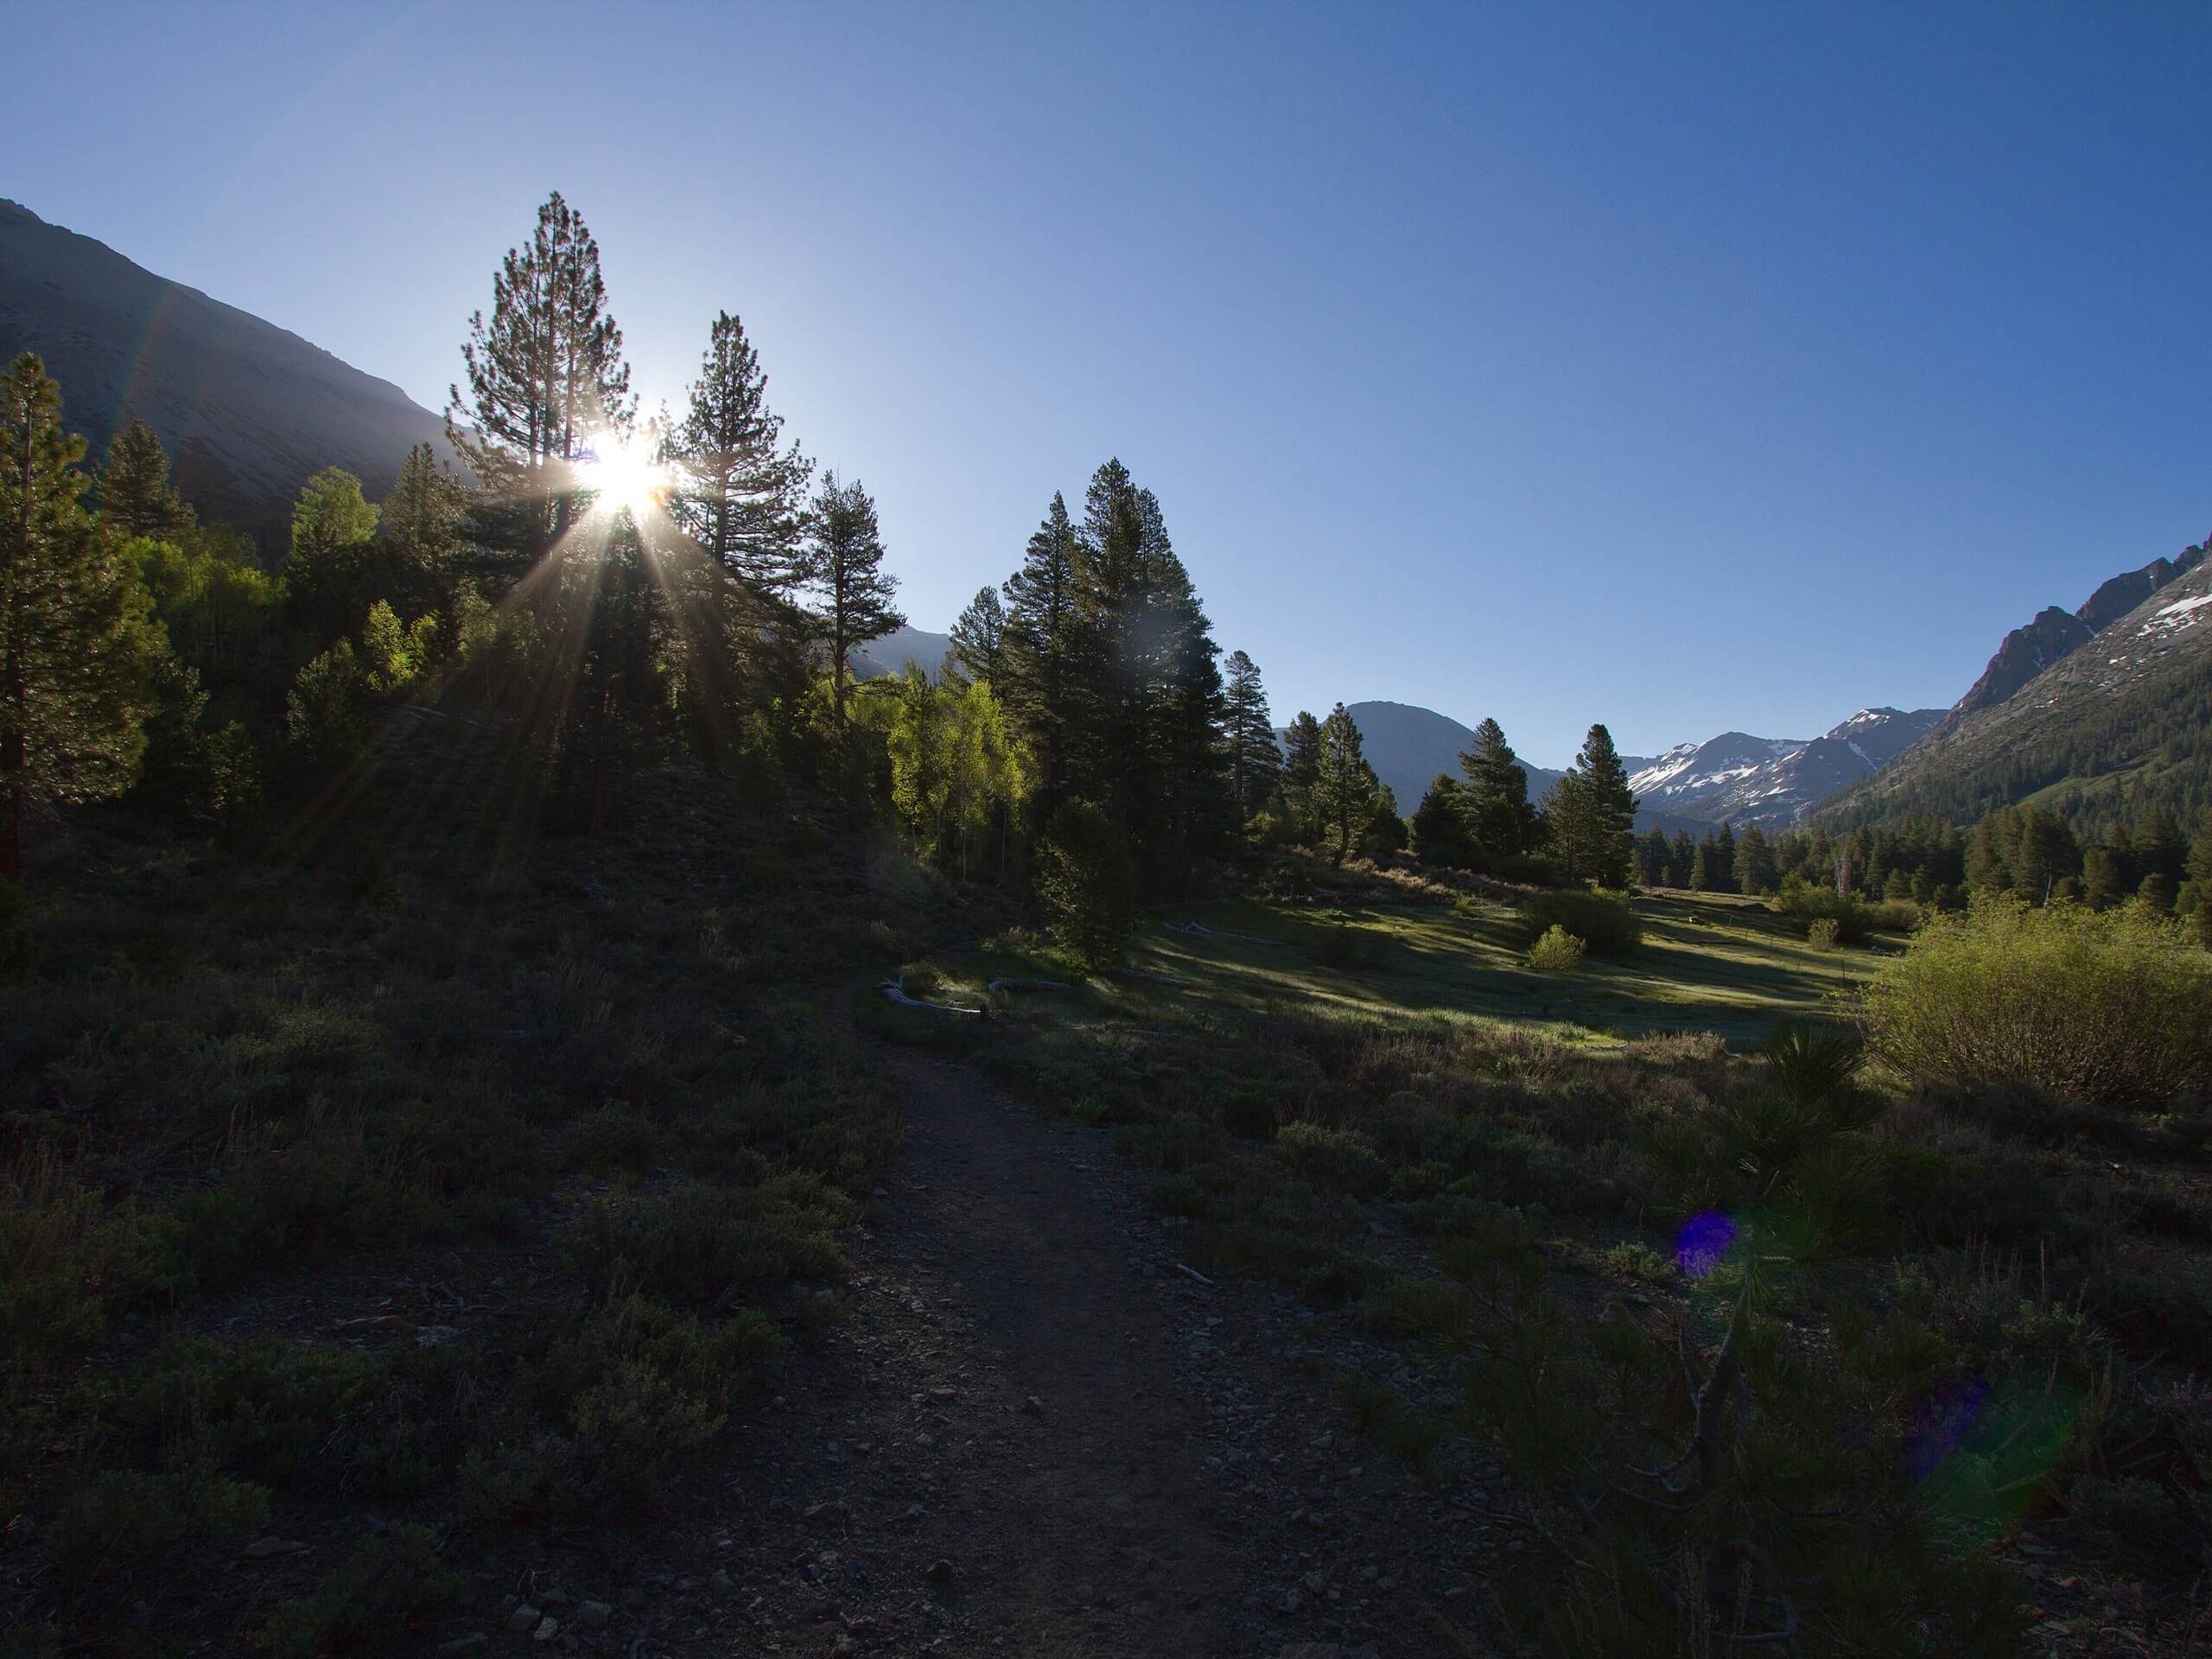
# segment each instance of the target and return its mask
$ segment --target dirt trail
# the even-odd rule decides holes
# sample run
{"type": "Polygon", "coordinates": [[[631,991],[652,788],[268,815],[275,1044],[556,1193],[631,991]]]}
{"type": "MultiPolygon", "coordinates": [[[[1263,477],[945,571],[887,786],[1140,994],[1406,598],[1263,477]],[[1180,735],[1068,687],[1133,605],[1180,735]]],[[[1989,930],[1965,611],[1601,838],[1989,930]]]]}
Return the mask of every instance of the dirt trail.
{"type": "Polygon", "coordinates": [[[1329,1380],[1340,1363],[1389,1360],[1262,1287],[1205,1284],[1177,1268],[1165,1231],[1137,1204],[1103,1137],[1051,1125],[966,1069],[904,1054],[890,1061],[909,1091],[903,1150],[878,1197],[849,1302],[820,1345],[788,1369],[776,1405],[739,1433],[736,1478],[690,1573],[663,1570],[647,1599],[658,1641],[679,1652],[1127,1656],[1274,1655],[1299,1641],[1408,1655],[1446,1650],[1430,1608],[1471,1624],[1465,1547],[1483,1528],[1412,1484],[1376,1449],[1347,1434],[1329,1380]]]}

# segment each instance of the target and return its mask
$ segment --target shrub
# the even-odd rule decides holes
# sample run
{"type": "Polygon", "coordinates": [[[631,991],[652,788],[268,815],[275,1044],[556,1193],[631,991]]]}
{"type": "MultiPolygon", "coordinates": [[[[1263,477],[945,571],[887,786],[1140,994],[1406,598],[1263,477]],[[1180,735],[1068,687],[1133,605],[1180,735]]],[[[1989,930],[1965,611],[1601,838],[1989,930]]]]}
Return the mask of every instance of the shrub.
{"type": "Polygon", "coordinates": [[[1580,940],[1586,950],[1599,955],[1619,956],[1635,950],[1642,942],[1641,926],[1624,895],[1574,888],[1565,888],[1531,894],[1521,901],[1520,911],[1532,944],[1556,926],[1580,940]]]}
{"type": "Polygon", "coordinates": [[[579,1226],[579,1249],[597,1284],[607,1287],[619,1278],[684,1307],[709,1308],[733,1294],[752,1298],[800,1280],[821,1283],[843,1279],[847,1265],[834,1233],[852,1217],[849,1200],[810,1178],[790,1174],[749,1189],[690,1185],[661,1198],[603,1200],[588,1211],[579,1226]]]}
{"type": "Polygon", "coordinates": [[[1084,969],[1096,972],[1117,964],[1125,954],[1135,925],[1137,882],[1135,864],[1124,837],[1102,811],[1084,803],[1071,803],[1059,808],[1046,825],[1036,857],[1036,887],[1055,936],[1084,969]]]}
{"type": "Polygon", "coordinates": [[[1886,931],[1909,933],[1916,930],[1921,922],[1922,906],[1910,899],[1891,898],[1870,909],[1870,922],[1874,928],[1886,931]]]}
{"type": "Polygon", "coordinates": [[[1299,1121],[1284,1125],[1276,1134],[1276,1151],[1294,1170],[1319,1185],[1352,1193],[1378,1191],[1387,1179],[1382,1160],[1363,1135],[1299,1121]]]}
{"type": "Polygon", "coordinates": [[[1808,925],[1807,936],[1808,944],[1815,950],[1827,950],[1838,948],[1841,941],[1842,924],[1839,918],[1824,916],[1815,918],[1808,925]]]}
{"type": "Polygon", "coordinates": [[[361,699],[365,688],[363,669],[350,641],[342,640],[303,666],[286,699],[286,732],[303,766],[322,772],[340,769],[358,759],[366,750],[361,699]]]}
{"type": "Polygon", "coordinates": [[[1834,943],[1861,944],[1877,924],[1876,912],[1857,899],[1807,882],[1794,873],[1784,878],[1777,906],[1809,932],[1815,924],[1827,919],[1835,923],[1834,943]]]}
{"type": "Polygon", "coordinates": [[[194,1538],[232,1546],[245,1541],[267,1524],[269,1493],[260,1486],[206,1476],[196,1469],[181,1469],[159,1477],[111,1469],[96,1476],[65,1501],[44,1532],[58,1574],[67,1582],[83,1584],[111,1573],[120,1574],[194,1538]]]}
{"type": "Polygon", "coordinates": [[[1530,969],[1549,972],[1569,972],[1579,967],[1586,950],[1583,940],[1554,924],[1529,950],[1527,960],[1530,969]]]}
{"type": "Polygon", "coordinates": [[[371,1647],[385,1651],[398,1630],[461,1599],[465,1591],[461,1580],[442,1564],[435,1535],[422,1526],[399,1526],[386,1535],[365,1537],[340,1565],[321,1577],[312,1592],[281,1605],[264,1630],[260,1646],[275,1659],[322,1659],[322,1656],[371,1647]]]}
{"type": "Polygon", "coordinates": [[[2134,906],[2099,913],[2075,905],[2036,909],[2015,899],[1999,897],[1980,900],[1963,917],[1933,917],[1908,951],[1884,964],[1861,991],[1860,1018],[1871,1051],[1911,1078],[1967,1088],[1993,1084],[2025,1084],[2097,1106],[2152,1109],[2180,1093],[2212,1088],[2212,960],[2174,925],[2134,906]]]}

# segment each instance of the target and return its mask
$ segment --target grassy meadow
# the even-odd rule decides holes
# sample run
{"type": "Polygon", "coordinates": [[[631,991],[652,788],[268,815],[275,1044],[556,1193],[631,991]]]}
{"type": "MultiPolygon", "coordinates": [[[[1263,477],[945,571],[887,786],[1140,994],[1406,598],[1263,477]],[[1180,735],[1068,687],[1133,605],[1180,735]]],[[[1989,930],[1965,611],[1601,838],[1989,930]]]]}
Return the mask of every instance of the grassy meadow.
{"type": "Polygon", "coordinates": [[[1527,966],[1530,930],[1513,905],[1388,870],[1343,876],[1334,893],[1221,901],[1147,915],[1123,972],[1084,979],[1036,936],[1018,932],[906,965],[908,993],[992,1014],[981,1021],[868,1001],[863,1023],[884,1035],[963,1052],[1044,1108],[1099,1127],[1141,1168],[1192,1267],[1262,1275],[1382,1335],[1456,1354],[1465,1398],[1414,1400],[1370,1376],[1341,1379],[1354,1417],[1431,1478],[1450,1482],[1478,1446],[1507,1451],[1529,1525],[1561,1545],[1509,1615],[1550,1652],[1701,1652],[1723,1608],[1744,1631],[1821,1629],[1803,1651],[2015,1652],[2040,1636],[2068,1652],[2190,1652],[2212,1506],[2212,1410],[2199,1377],[2212,1365],[2212,1185],[2205,1177],[2212,1122],[2182,1113],[2125,1119],[2070,1109],[2024,1090],[1936,1090],[1863,1068],[1847,1033],[1852,990],[1906,940],[1817,949],[1784,917],[1751,901],[1663,892],[1634,900],[1643,944],[1557,974],[1527,966]],[[1652,1448],[1707,1443],[1712,1381],[1738,1393],[1738,1465],[1704,1485],[1669,1474],[1652,1448]],[[1061,982],[1064,990],[989,987],[1021,979],[1061,982]],[[2092,1640],[2120,1626],[2140,1648],[2092,1640]],[[2042,1562],[2067,1558],[2063,1589],[2042,1562]]]}

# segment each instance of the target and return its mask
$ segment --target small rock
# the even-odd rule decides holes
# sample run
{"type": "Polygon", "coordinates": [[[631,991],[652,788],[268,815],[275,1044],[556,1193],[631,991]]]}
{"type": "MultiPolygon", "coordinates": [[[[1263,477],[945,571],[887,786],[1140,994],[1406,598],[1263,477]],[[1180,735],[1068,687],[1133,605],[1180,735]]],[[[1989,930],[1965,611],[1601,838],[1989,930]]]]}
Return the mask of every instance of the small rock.
{"type": "Polygon", "coordinates": [[[613,1610],[609,1604],[596,1600],[588,1600],[582,1603],[577,1611],[580,1621],[587,1629],[603,1629],[611,1619],[613,1610]]]}
{"type": "Polygon", "coordinates": [[[435,1659],[463,1659],[467,1656],[485,1652],[489,1646],[488,1635],[478,1630],[443,1643],[435,1650],[435,1659]]]}
{"type": "Polygon", "coordinates": [[[710,1587],[719,1595],[728,1595],[734,1588],[734,1582],[726,1571],[717,1569],[709,1578],[710,1587]]]}
{"type": "Polygon", "coordinates": [[[536,1626],[543,1616],[538,1609],[527,1604],[520,1604],[510,1613],[505,1626],[510,1631],[519,1633],[530,1630],[536,1626]]]}
{"type": "Polygon", "coordinates": [[[423,1327],[417,1331],[415,1340],[419,1347],[433,1347],[457,1338],[461,1334],[459,1329],[449,1325],[439,1325],[423,1327]]]}
{"type": "Polygon", "coordinates": [[[814,1504],[805,1510],[804,1517],[809,1524],[827,1525],[843,1522],[849,1516],[847,1505],[842,1501],[830,1500],[814,1504]]]}
{"type": "Polygon", "coordinates": [[[620,1592],[620,1601],[622,1607],[633,1611],[642,1609],[647,1605],[649,1599],[645,1591],[639,1587],[633,1586],[620,1592]]]}
{"type": "Polygon", "coordinates": [[[1287,1615],[1296,1614],[1303,1604],[1303,1596],[1298,1589],[1292,1589],[1286,1592],[1279,1604],[1279,1611],[1287,1615]]]}
{"type": "Polygon", "coordinates": [[[950,1582],[956,1577],[956,1569],[949,1559],[938,1558],[931,1562],[926,1570],[925,1576],[931,1582],[943,1584],[950,1582]]]}
{"type": "Polygon", "coordinates": [[[1033,1415],[1041,1415],[1043,1409],[1042,1402],[1039,1396],[1033,1395],[1026,1397],[1021,1408],[1026,1414],[1033,1415]]]}
{"type": "Polygon", "coordinates": [[[541,1597],[542,1606],[548,1610],[564,1608],[569,1605],[570,1598],[564,1592],[557,1589],[553,1589],[543,1593],[541,1597]]]}
{"type": "Polygon", "coordinates": [[[303,1542],[271,1536],[267,1536],[251,1542],[239,1552],[241,1559],[257,1561],[304,1553],[309,1547],[303,1542]]]}
{"type": "Polygon", "coordinates": [[[560,1627],[558,1621],[550,1616],[543,1618],[531,1634],[533,1643],[551,1643],[558,1634],[560,1627]]]}

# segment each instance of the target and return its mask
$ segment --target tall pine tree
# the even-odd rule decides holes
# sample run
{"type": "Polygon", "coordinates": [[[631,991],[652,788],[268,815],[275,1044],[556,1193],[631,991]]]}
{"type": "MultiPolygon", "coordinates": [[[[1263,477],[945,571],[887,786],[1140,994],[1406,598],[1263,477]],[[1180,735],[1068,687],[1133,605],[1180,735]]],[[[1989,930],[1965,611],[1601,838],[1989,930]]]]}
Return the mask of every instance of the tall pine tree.
{"type": "Polygon", "coordinates": [[[1070,752],[1081,740],[1085,725],[1077,596],[1081,548],[1062,496],[1056,493],[1046,518],[1030,538],[1023,563],[1004,587],[1006,607],[1004,699],[1039,756],[1045,789],[1039,803],[1048,811],[1057,804],[1070,779],[1070,752]]]}
{"type": "Polygon", "coordinates": [[[1362,734],[1343,703],[1338,702],[1321,725],[1314,791],[1314,809],[1331,845],[1331,864],[1340,867],[1370,826],[1380,791],[1376,774],[1364,758],[1362,734]]]}
{"type": "Polygon", "coordinates": [[[1486,717],[1476,729],[1474,746],[1459,758],[1465,785],[1461,798],[1470,817],[1470,827],[1482,852],[1491,858],[1512,857],[1530,850],[1535,838],[1535,812],[1528,799],[1528,777],[1497,721],[1486,717]]]}
{"type": "Polygon", "coordinates": [[[820,631],[830,647],[834,719],[841,735],[845,728],[851,652],[902,626],[906,620],[892,603],[898,581],[881,569],[885,554],[874,501],[857,480],[841,483],[833,472],[825,474],[811,509],[812,537],[805,569],[806,587],[813,593],[820,631]]]}
{"type": "Polygon", "coordinates": [[[953,624],[950,638],[950,655],[962,671],[970,679],[999,688],[1004,681],[1007,619],[1004,607],[997,589],[988,587],[981,589],[953,624]]]}
{"type": "Polygon", "coordinates": [[[801,575],[807,494],[814,464],[801,453],[796,441],[782,442],[783,419],[767,408],[766,373],[738,316],[722,311],[716,317],[683,416],[669,430],[662,449],[671,474],[668,513],[699,545],[710,562],[759,594],[784,592],[801,575]]]}
{"type": "Polygon", "coordinates": [[[20,878],[24,814],[33,799],[84,801],[112,796],[130,786],[143,750],[143,722],[153,702],[153,670],[163,653],[149,599],[114,531],[86,512],[79,500],[90,480],[79,467],[86,444],[60,428],[60,392],[37,356],[25,353],[0,380],[0,877],[20,878]]]}
{"type": "Polygon", "coordinates": [[[1236,804],[1240,823],[1249,823],[1274,794],[1281,772],[1281,758],[1258,666],[1240,649],[1228,656],[1224,702],[1225,732],[1231,791],[1236,804]]]}
{"type": "Polygon", "coordinates": [[[188,535],[194,526],[194,515],[174,486],[169,460],[155,430],[143,420],[136,419],[113,440],[99,479],[99,505],[102,516],[125,537],[175,542],[188,535]]]}

